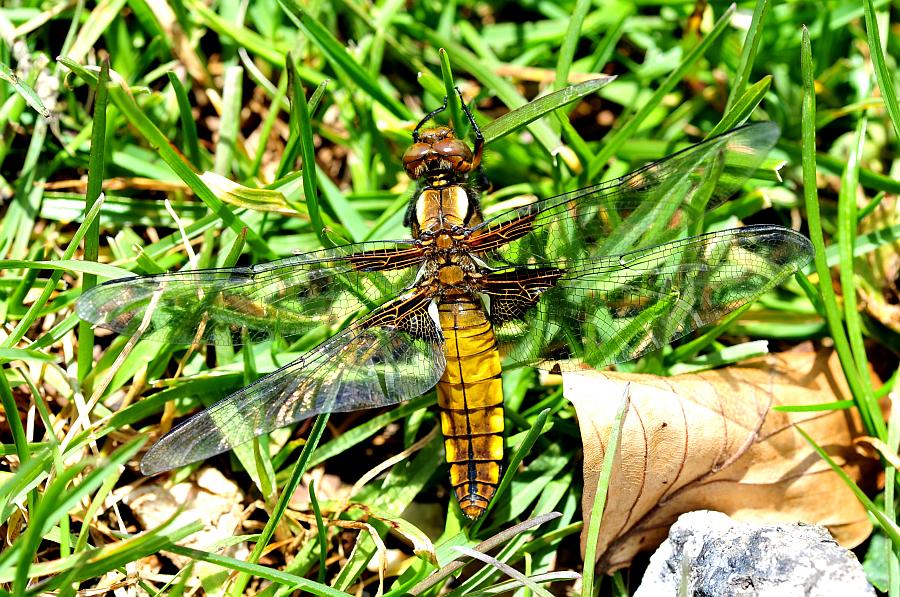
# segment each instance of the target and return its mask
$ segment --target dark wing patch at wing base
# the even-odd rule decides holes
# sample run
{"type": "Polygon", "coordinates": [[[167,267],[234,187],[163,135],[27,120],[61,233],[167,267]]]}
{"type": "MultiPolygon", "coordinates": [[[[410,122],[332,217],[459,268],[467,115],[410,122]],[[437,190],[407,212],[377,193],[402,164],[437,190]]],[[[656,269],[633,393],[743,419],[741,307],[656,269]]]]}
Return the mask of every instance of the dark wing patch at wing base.
{"type": "Polygon", "coordinates": [[[522,318],[537,302],[543,293],[555,286],[566,271],[562,269],[551,267],[528,267],[488,273],[480,282],[480,291],[490,299],[490,321],[496,325],[522,318]]]}

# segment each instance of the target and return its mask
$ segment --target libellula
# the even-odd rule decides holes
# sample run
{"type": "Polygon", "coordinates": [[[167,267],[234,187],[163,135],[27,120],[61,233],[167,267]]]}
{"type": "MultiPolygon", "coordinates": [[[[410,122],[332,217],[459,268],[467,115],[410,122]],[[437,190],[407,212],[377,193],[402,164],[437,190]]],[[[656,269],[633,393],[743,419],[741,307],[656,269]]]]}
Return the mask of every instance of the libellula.
{"type": "Polygon", "coordinates": [[[500,362],[568,370],[586,366],[598,367],[635,358],[716,320],[781,283],[811,259],[813,247],[803,235],[782,226],[759,225],[688,235],[704,214],[732,196],[760,164],[780,134],[773,123],[749,124],[712,138],[618,178],[548,198],[484,219],[480,203],[484,140],[468,107],[462,106],[475,137],[472,148],[449,127],[432,124],[445,105],[426,116],[412,133],[413,143],[403,156],[404,168],[419,185],[405,213],[410,239],[350,244],[245,267],[191,271],[113,280],[86,291],[76,304],[80,318],[117,332],[180,345],[215,344],[297,338],[322,326],[339,330],[321,344],[182,423],[149,449],[140,464],[144,474],[153,474],[213,456],[270,431],[318,414],[386,406],[421,395],[436,386],[451,482],[463,512],[473,519],[483,514],[498,486],[502,469],[504,418],[500,362]]]}

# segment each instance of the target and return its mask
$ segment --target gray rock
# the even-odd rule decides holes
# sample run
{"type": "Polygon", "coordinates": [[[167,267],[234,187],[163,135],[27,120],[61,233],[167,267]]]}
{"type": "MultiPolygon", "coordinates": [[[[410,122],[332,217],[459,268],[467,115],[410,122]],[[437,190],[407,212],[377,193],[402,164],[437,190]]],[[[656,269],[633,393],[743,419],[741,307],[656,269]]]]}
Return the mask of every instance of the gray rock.
{"type": "Polygon", "coordinates": [[[775,597],[835,597],[875,596],[874,590],[865,577],[862,567],[852,553],[838,545],[825,528],[801,524],[760,525],[735,521],[720,512],[699,511],[682,515],[670,529],[668,538],[651,557],[650,564],[634,597],[690,596],[695,597],[743,597],[752,596],[775,597]]]}

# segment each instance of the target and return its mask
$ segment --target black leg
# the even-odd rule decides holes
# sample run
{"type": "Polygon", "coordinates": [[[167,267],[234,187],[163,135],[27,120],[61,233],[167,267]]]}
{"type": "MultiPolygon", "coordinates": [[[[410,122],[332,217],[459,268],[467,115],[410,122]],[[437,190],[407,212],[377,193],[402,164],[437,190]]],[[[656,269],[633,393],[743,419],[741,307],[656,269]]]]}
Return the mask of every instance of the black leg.
{"type": "MultiPolygon", "coordinates": [[[[484,137],[473,116],[471,111],[463,99],[461,91],[456,88],[464,112],[473,129],[473,133],[475,137],[475,141],[473,151],[473,167],[480,170],[484,145],[484,137]]],[[[445,102],[446,105],[446,97],[445,102]]]]}
{"type": "Polygon", "coordinates": [[[442,105],[438,108],[432,111],[423,118],[418,124],[414,130],[412,136],[414,142],[419,142],[419,131],[428,121],[432,119],[438,114],[446,109],[447,105],[447,98],[445,95],[442,105]]]}

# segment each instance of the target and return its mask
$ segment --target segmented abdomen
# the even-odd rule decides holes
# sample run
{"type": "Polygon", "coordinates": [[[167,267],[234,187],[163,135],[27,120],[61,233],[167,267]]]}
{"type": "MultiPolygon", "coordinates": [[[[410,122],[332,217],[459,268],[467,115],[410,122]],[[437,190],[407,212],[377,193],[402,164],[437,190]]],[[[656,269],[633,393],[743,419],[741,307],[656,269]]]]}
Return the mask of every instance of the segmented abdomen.
{"type": "Polygon", "coordinates": [[[499,483],[503,453],[503,431],[504,427],[500,356],[493,328],[478,300],[468,295],[455,295],[443,298],[438,306],[439,320],[445,337],[446,369],[437,387],[443,434],[445,438],[446,459],[450,466],[451,481],[463,512],[472,519],[483,514],[499,483]]]}

